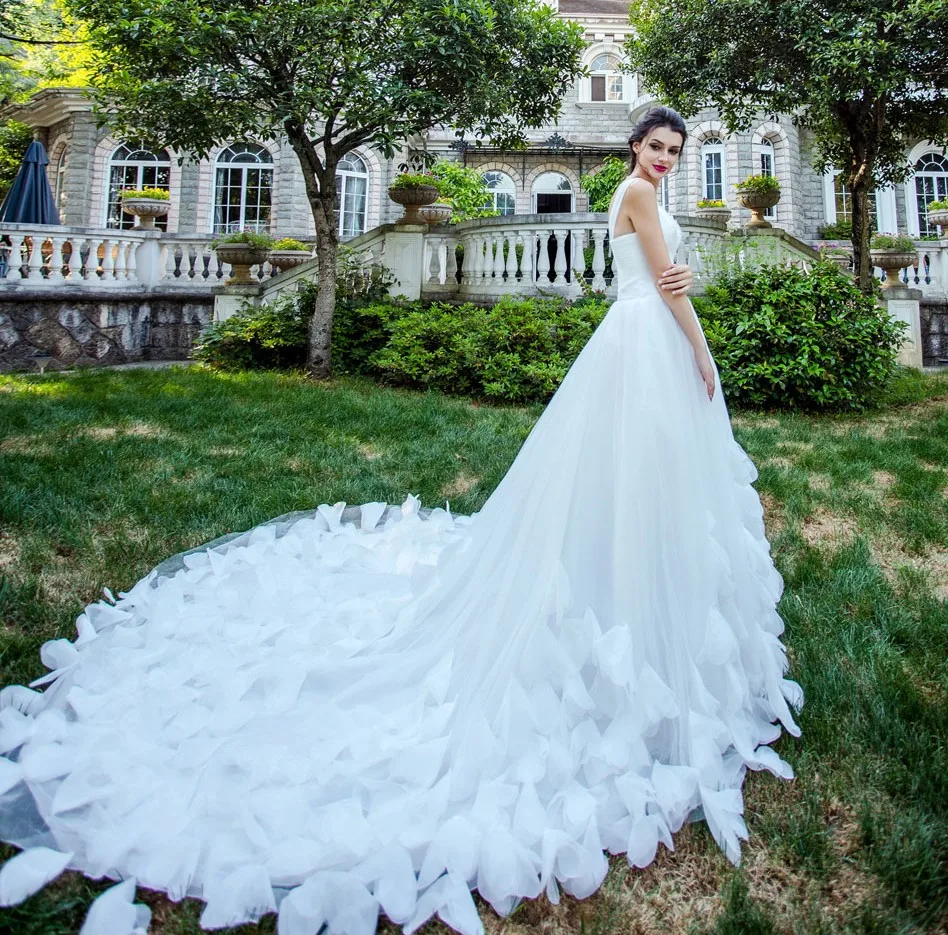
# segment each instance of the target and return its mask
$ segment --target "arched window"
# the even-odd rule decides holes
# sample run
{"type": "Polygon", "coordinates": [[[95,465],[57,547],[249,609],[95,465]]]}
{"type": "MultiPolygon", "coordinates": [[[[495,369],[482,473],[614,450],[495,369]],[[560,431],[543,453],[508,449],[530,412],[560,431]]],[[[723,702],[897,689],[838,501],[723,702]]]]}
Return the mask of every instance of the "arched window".
{"type": "MultiPolygon", "coordinates": [[[[766,138],[761,140],[760,161],[760,175],[774,177],[775,175],[775,168],[774,145],[770,139],[766,138]]],[[[776,207],[772,206],[764,211],[764,217],[772,220],[776,219],[777,213],[776,207]]]]}
{"type": "Polygon", "coordinates": [[[490,193],[490,199],[486,205],[487,208],[495,210],[501,215],[511,215],[515,214],[516,192],[513,180],[503,172],[497,171],[486,171],[482,177],[490,193]]]}
{"type": "Polygon", "coordinates": [[[570,213],[573,209],[573,196],[572,187],[567,177],[559,172],[552,171],[543,173],[536,178],[532,187],[533,208],[535,213],[570,213]]]}
{"type": "MultiPolygon", "coordinates": [[[[169,189],[171,158],[166,150],[153,152],[145,148],[144,144],[132,144],[126,143],[116,149],[111,156],[109,166],[109,191],[106,224],[109,228],[129,229],[135,227],[136,218],[122,211],[120,195],[122,191],[149,188],[169,189]]],[[[167,230],[167,216],[156,219],[156,228],[167,230]]]]}
{"type": "Polygon", "coordinates": [[[215,233],[229,233],[247,229],[262,233],[269,229],[272,197],[273,163],[271,154],[262,146],[248,142],[232,144],[221,151],[216,160],[214,215],[213,229],[215,233]]]}
{"type": "Polygon", "coordinates": [[[619,70],[619,60],[617,56],[609,53],[603,53],[596,56],[590,64],[590,86],[591,100],[595,102],[620,102],[624,100],[624,75],[619,70]]]}
{"type": "Polygon", "coordinates": [[[927,152],[915,163],[914,174],[916,205],[921,236],[937,235],[937,227],[928,221],[927,212],[929,203],[948,199],[948,157],[935,152],[927,152]]]}
{"type": "Polygon", "coordinates": [[[338,163],[336,177],[336,211],[339,237],[347,240],[360,235],[365,232],[368,183],[368,171],[365,162],[354,153],[348,153],[338,163]]]}
{"type": "Polygon", "coordinates": [[[711,200],[725,200],[725,170],[724,166],[725,154],[724,141],[718,137],[710,137],[702,143],[701,150],[702,172],[702,197],[711,200]]]}

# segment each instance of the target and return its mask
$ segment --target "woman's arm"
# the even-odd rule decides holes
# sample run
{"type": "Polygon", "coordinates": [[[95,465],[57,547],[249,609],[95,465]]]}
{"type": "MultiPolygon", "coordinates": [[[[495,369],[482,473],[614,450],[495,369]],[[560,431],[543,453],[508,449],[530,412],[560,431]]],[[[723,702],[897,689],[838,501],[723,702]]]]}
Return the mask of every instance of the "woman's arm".
{"type": "Polygon", "coordinates": [[[643,250],[655,283],[663,300],[671,311],[693,348],[698,368],[705,383],[709,398],[713,398],[714,386],[714,373],[708,348],[700,325],[687,297],[661,290],[661,278],[670,265],[670,260],[662,229],[658,211],[655,188],[648,181],[635,179],[627,187],[620,209],[620,215],[625,213],[633,229],[639,234],[639,243],[643,250]]]}

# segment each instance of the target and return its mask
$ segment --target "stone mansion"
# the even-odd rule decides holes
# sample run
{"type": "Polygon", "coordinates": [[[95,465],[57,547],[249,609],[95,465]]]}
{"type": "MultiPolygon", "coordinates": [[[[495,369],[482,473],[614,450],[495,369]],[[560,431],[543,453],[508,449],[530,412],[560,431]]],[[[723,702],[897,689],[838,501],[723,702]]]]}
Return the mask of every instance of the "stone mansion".
{"type": "MultiPolygon", "coordinates": [[[[135,219],[120,212],[120,190],[156,186],[171,190],[170,213],[159,225],[170,233],[208,235],[247,227],[304,239],[313,235],[313,225],[297,160],[289,146],[279,141],[251,138],[230,140],[203,160],[178,162],[175,152],[146,150],[138,141],[118,139],[96,128],[91,103],[80,89],[54,89],[40,91],[9,114],[31,125],[48,148],[50,178],[64,226],[97,228],[132,228],[135,219]]],[[[587,211],[587,199],[579,180],[611,153],[625,157],[631,124],[656,101],[642,90],[637,76],[618,71],[624,40],[629,30],[627,0],[558,0],[558,14],[581,23],[589,44],[584,57],[591,73],[566,93],[558,122],[531,133],[527,151],[510,152],[464,144],[449,130],[429,134],[428,150],[478,169],[488,182],[496,208],[504,215],[587,211]]],[[[674,214],[691,215],[699,198],[724,199],[733,212],[731,224],[741,224],[750,215],[737,204],[733,183],[759,172],[774,174],[782,184],[782,200],[770,213],[772,223],[804,241],[816,240],[823,225],[850,219],[850,197],[837,172],[819,176],[811,167],[811,140],[788,117],[773,121],[764,119],[744,133],[730,134],[711,108],[688,120],[690,133],[680,165],[665,182],[660,196],[674,214]]],[[[924,208],[931,199],[948,197],[948,153],[920,139],[905,156],[916,172],[907,182],[874,193],[877,230],[907,233],[916,238],[931,235],[924,208]]],[[[387,198],[387,186],[401,160],[386,160],[369,148],[350,152],[340,167],[338,224],[342,239],[350,239],[400,216],[401,209],[387,198]]]]}

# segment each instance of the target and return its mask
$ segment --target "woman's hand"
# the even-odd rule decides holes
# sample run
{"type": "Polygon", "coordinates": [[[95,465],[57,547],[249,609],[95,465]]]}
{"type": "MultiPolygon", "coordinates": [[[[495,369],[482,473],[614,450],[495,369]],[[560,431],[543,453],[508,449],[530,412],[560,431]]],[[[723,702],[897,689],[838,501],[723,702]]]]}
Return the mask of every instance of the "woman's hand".
{"type": "Polygon", "coordinates": [[[715,373],[710,356],[706,348],[702,348],[695,351],[695,357],[698,368],[707,390],[709,401],[713,399],[715,387],[715,373]]]}
{"type": "Polygon", "coordinates": [[[668,291],[675,295],[683,295],[687,293],[693,284],[693,274],[689,266],[685,264],[674,264],[667,268],[659,280],[659,286],[664,291],[668,291]]]}

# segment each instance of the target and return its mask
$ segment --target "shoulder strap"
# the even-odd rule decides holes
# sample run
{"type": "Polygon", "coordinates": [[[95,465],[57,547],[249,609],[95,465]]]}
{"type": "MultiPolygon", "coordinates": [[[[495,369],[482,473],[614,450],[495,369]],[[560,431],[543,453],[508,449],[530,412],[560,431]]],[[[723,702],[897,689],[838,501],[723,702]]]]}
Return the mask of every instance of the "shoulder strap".
{"type": "Polygon", "coordinates": [[[610,209],[607,227],[610,240],[614,239],[614,230],[622,200],[624,196],[625,190],[631,179],[631,175],[622,181],[616,190],[610,209]]]}

